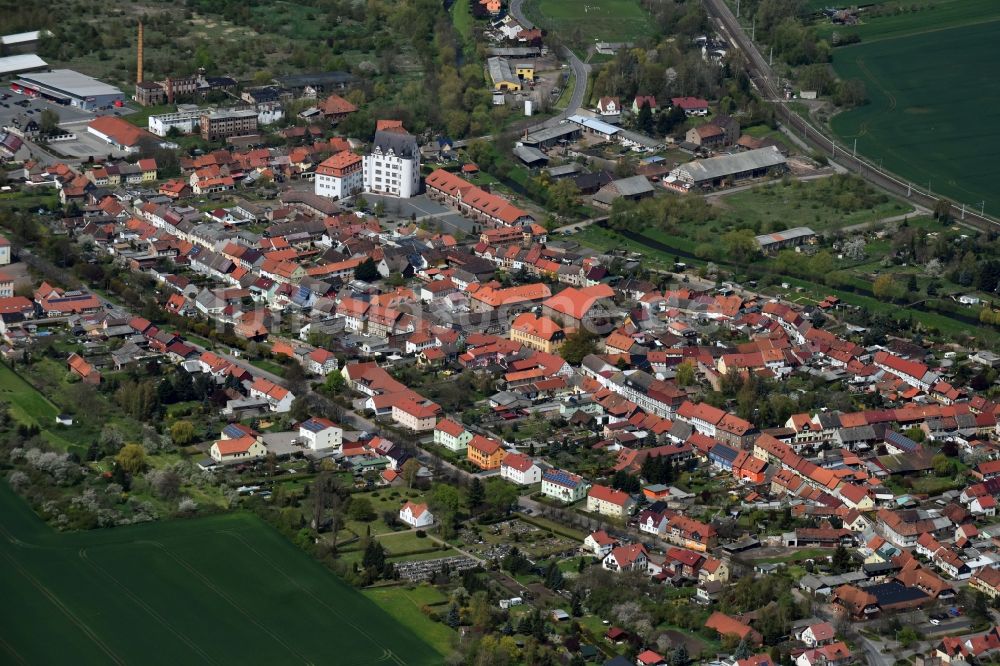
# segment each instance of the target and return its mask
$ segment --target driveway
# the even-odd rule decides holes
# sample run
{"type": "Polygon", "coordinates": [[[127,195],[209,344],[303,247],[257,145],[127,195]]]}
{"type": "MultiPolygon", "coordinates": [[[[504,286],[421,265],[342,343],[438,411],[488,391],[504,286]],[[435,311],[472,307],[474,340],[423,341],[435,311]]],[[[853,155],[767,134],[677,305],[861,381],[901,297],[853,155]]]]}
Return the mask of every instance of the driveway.
{"type": "MultiPolygon", "coordinates": [[[[529,128],[529,132],[539,130],[546,127],[551,127],[559,124],[571,115],[575,114],[583,104],[591,70],[591,66],[583,62],[568,47],[561,47],[560,56],[567,62],[574,74],[574,89],[568,105],[562,112],[538,125],[529,128]]],[[[528,28],[534,27],[531,21],[523,13],[523,0],[510,0],[509,12],[519,23],[528,28]]]]}

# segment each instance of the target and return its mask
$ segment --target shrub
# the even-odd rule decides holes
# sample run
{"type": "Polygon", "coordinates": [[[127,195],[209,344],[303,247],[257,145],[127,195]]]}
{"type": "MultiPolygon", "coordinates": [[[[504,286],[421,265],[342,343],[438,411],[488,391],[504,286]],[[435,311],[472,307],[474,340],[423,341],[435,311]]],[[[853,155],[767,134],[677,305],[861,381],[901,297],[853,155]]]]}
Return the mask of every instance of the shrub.
{"type": "Polygon", "coordinates": [[[415,532],[415,536],[418,538],[426,538],[426,532],[423,530],[419,530],[419,529],[415,532]]]}

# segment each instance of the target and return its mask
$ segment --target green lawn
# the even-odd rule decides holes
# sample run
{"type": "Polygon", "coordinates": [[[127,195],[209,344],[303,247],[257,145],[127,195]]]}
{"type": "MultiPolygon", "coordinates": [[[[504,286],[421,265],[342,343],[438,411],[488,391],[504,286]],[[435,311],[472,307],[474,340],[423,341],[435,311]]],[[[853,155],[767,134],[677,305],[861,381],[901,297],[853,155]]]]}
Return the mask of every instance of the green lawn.
{"type": "Polygon", "coordinates": [[[751,225],[763,232],[772,228],[773,223],[782,223],[788,228],[807,226],[818,232],[891,217],[913,211],[913,207],[895,199],[891,199],[873,206],[849,210],[842,210],[805,197],[824,185],[820,180],[806,181],[793,181],[761,186],[719,197],[716,204],[722,209],[714,226],[721,231],[741,225],[751,225]]]}
{"type": "Polygon", "coordinates": [[[396,557],[417,551],[421,551],[437,547],[438,543],[426,537],[421,538],[416,536],[416,532],[404,531],[406,532],[388,533],[384,533],[378,537],[379,541],[387,551],[389,556],[396,557]]]}
{"type": "Polygon", "coordinates": [[[4,363],[0,363],[0,402],[7,402],[10,406],[10,412],[14,419],[26,425],[36,425],[41,429],[42,435],[50,444],[66,450],[74,446],[77,438],[72,435],[73,427],[56,426],[55,418],[60,412],[59,408],[38,391],[29,383],[4,363]]]}
{"type": "Polygon", "coordinates": [[[528,0],[523,7],[528,17],[539,26],[559,34],[562,39],[574,42],[578,45],[591,44],[596,41],[627,42],[651,33],[653,28],[650,16],[637,0],[587,0],[581,3],[570,0],[528,0]]]}
{"type": "MultiPolygon", "coordinates": [[[[994,159],[1000,148],[1000,134],[982,129],[996,126],[1000,119],[995,78],[987,63],[995,60],[995,38],[1000,25],[1000,18],[989,22],[842,48],[834,52],[834,67],[841,78],[863,80],[871,103],[837,115],[831,121],[832,130],[849,146],[857,139],[858,152],[925,190],[930,185],[931,191],[977,207],[984,201],[986,213],[1000,213],[1000,192],[995,185],[1000,175],[1000,164],[994,159]],[[959,112],[953,100],[962,100],[959,112]]],[[[1000,3],[990,0],[991,11],[1000,15],[1000,3]]],[[[912,17],[937,15],[930,10],[916,13],[912,17]]]]}
{"type": "Polygon", "coordinates": [[[284,376],[285,371],[285,367],[273,361],[265,359],[260,359],[254,358],[249,362],[256,367],[279,376],[284,376]]]}
{"type": "Polygon", "coordinates": [[[61,204],[55,190],[50,188],[40,188],[36,190],[22,190],[0,194],[0,209],[34,210],[40,208],[48,210],[61,210],[61,204]]]}
{"type": "Polygon", "coordinates": [[[465,42],[469,43],[473,41],[473,36],[472,32],[473,24],[473,18],[470,3],[466,0],[456,0],[451,9],[452,22],[456,30],[462,37],[465,42]]]}
{"type": "Polygon", "coordinates": [[[424,627],[400,621],[322,567],[278,533],[248,513],[63,535],[49,530],[5,484],[0,487],[0,586],[6,597],[0,615],[0,661],[7,663],[146,664],[251,663],[422,664],[441,664],[446,644],[424,627]]]}
{"type": "Polygon", "coordinates": [[[0,363],[0,401],[10,402],[10,410],[15,419],[26,424],[34,424],[44,429],[52,426],[59,409],[6,364],[0,363]]]}
{"type": "Polygon", "coordinates": [[[415,588],[397,587],[371,588],[363,591],[364,596],[374,602],[403,627],[420,636],[441,654],[449,653],[457,634],[445,624],[430,620],[421,610],[423,606],[434,605],[439,613],[445,613],[447,598],[437,589],[428,585],[422,585],[415,588]]]}
{"type": "Polygon", "coordinates": [[[136,105],[137,107],[134,113],[123,116],[124,119],[133,124],[144,129],[148,129],[148,117],[155,115],[160,115],[169,113],[173,113],[177,110],[175,105],[160,105],[143,107],[136,105]]]}

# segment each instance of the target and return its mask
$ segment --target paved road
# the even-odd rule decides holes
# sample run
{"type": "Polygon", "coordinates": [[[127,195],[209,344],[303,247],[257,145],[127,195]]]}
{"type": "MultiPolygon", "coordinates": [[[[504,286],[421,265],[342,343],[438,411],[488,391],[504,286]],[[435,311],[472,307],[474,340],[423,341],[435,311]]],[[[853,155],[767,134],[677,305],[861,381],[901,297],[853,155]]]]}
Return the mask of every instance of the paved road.
{"type": "MultiPolygon", "coordinates": [[[[536,131],[546,127],[551,127],[559,124],[571,115],[575,114],[583,104],[591,70],[591,66],[583,62],[568,47],[562,47],[560,54],[567,62],[573,71],[575,79],[573,93],[567,106],[561,113],[529,129],[529,131],[536,131]]],[[[533,23],[523,14],[523,0],[511,0],[509,8],[510,14],[525,27],[533,27],[533,23]]]]}
{"type": "MultiPolygon", "coordinates": [[[[778,88],[776,76],[747,35],[724,0],[702,0],[708,15],[718,23],[721,31],[727,35],[731,43],[745,54],[745,67],[751,79],[763,98],[771,102],[779,120],[798,134],[815,150],[827,156],[841,166],[881,188],[932,210],[940,198],[932,193],[919,190],[910,183],[858,157],[851,155],[806,120],[790,109],[782,101],[784,93],[778,88]]],[[[987,231],[995,231],[1000,225],[996,220],[967,209],[963,218],[961,206],[952,205],[950,213],[955,220],[964,219],[966,223],[987,231]]]]}

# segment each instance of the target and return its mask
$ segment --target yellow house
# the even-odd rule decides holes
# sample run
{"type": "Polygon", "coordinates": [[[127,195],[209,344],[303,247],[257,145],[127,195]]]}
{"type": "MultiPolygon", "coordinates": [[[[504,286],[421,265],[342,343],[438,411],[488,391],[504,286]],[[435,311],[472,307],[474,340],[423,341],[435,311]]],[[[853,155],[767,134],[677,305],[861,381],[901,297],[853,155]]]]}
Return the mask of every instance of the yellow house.
{"type": "Polygon", "coordinates": [[[522,81],[534,81],[534,63],[518,63],[515,67],[515,73],[522,81]]]}
{"type": "Polygon", "coordinates": [[[501,466],[501,462],[506,453],[500,443],[495,440],[479,435],[475,435],[469,442],[467,446],[467,459],[479,467],[484,470],[497,469],[501,466]]]}
{"type": "Polygon", "coordinates": [[[996,599],[1000,594],[1000,570],[987,567],[982,569],[973,576],[970,581],[970,586],[986,595],[991,599],[996,599]]]}
{"type": "Polygon", "coordinates": [[[706,557],[706,560],[699,572],[699,581],[704,582],[717,581],[723,583],[728,582],[730,574],[728,565],[722,560],[711,557],[706,557]]]}
{"type": "Polygon", "coordinates": [[[138,166],[141,171],[141,182],[152,182],[157,180],[158,171],[158,167],[155,159],[148,158],[138,160],[138,166]]]}
{"type": "Polygon", "coordinates": [[[532,349],[546,353],[554,353],[565,340],[565,334],[562,328],[554,321],[547,317],[540,317],[530,312],[526,312],[517,316],[511,324],[510,339],[532,349]]]}
{"type": "Polygon", "coordinates": [[[213,460],[220,463],[242,460],[253,460],[262,458],[267,455],[267,450],[263,443],[251,434],[233,439],[219,439],[210,448],[210,455],[213,460]]]}

